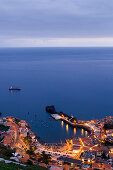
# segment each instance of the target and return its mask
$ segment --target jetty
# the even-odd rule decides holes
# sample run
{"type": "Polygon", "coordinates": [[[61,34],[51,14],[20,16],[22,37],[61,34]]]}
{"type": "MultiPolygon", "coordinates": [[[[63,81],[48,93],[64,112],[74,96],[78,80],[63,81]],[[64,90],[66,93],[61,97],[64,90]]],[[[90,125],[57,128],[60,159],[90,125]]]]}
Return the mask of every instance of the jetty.
{"type": "Polygon", "coordinates": [[[93,135],[94,135],[95,130],[96,131],[94,127],[90,126],[91,125],[87,123],[87,120],[86,122],[84,121],[78,120],[76,117],[70,116],[62,112],[56,112],[55,108],[52,104],[52,106],[47,106],[46,108],[46,112],[50,113],[52,118],[54,118],[56,120],[61,120],[70,125],[71,126],[76,128],[76,127],[85,129],[86,130],[90,132],[92,136],[93,135]]]}
{"type": "Polygon", "coordinates": [[[62,117],[60,115],[56,114],[51,114],[51,118],[52,117],[56,120],[60,120],[62,117]]]}

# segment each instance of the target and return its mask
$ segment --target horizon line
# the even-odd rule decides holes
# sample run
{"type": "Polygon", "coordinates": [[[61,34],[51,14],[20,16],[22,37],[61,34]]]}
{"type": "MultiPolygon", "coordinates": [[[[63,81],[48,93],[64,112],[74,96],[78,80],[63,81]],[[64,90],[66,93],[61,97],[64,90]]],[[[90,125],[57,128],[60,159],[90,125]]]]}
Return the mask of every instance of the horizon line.
{"type": "Polygon", "coordinates": [[[26,37],[22,38],[1,38],[0,42],[0,46],[3,47],[12,47],[14,48],[19,47],[23,48],[21,47],[52,47],[50,48],[55,47],[113,47],[113,37],[107,38],[109,37],[101,38],[95,38],[97,37],[93,38],[27,38],[29,37],[25,38],[26,37]]]}
{"type": "Polygon", "coordinates": [[[1,48],[113,48],[113,46],[2,46],[4,47],[0,47],[1,48]]]}

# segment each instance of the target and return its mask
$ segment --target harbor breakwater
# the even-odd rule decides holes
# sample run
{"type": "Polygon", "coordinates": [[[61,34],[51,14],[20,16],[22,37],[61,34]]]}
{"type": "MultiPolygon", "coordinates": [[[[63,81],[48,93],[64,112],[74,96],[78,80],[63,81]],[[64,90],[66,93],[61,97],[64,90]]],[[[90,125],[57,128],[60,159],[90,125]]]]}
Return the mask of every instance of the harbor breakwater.
{"type": "Polygon", "coordinates": [[[76,117],[70,116],[62,112],[56,112],[55,108],[52,104],[52,106],[46,106],[46,112],[50,113],[52,117],[56,120],[61,120],[73,127],[78,128],[82,128],[88,131],[89,133],[90,131],[90,135],[93,135],[94,133],[94,129],[88,125],[85,121],[78,120],[76,117]]]}

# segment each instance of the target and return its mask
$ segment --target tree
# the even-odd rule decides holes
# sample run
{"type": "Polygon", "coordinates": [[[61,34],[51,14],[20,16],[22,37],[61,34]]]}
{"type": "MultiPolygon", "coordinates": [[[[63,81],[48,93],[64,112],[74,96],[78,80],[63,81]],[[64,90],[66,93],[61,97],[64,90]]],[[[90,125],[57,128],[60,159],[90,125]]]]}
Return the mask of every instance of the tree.
{"type": "Polygon", "coordinates": [[[25,152],[29,155],[35,155],[34,151],[32,147],[30,147],[30,149],[25,152]]]}
{"type": "Polygon", "coordinates": [[[0,156],[3,157],[10,158],[12,156],[13,150],[8,146],[4,146],[4,145],[0,143],[0,156]]]}
{"type": "Polygon", "coordinates": [[[109,159],[109,155],[106,155],[105,151],[104,153],[103,151],[102,158],[103,159],[109,159]]]}
{"type": "Polygon", "coordinates": [[[29,165],[33,165],[32,161],[30,160],[28,160],[27,163],[29,165]]]}
{"type": "Polygon", "coordinates": [[[38,161],[42,161],[43,163],[48,164],[51,160],[51,155],[49,154],[45,154],[45,151],[43,151],[41,155],[41,156],[38,161]]]}
{"type": "Polygon", "coordinates": [[[15,118],[15,122],[18,126],[18,123],[21,121],[17,118],[15,118]]]}

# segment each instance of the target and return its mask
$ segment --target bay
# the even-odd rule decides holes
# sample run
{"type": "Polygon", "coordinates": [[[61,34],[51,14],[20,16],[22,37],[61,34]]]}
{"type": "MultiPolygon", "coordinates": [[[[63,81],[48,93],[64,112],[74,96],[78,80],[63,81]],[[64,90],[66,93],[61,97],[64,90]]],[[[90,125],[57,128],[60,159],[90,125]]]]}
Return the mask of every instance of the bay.
{"type": "MultiPolygon", "coordinates": [[[[62,128],[61,121],[56,121],[51,118],[49,114],[45,112],[45,107],[48,105],[55,105],[56,111],[62,111],[67,114],[72,115],[71,114],[81,120],[97,119],[102,118],[109,115],[113,116],[113,48],[0,48],[0,112],[3,112],[2,116],[7,116],[9,115],[24,119],[30,124],[32,129],[37,136],[40,136],[40,141],[53,142],[59,142],[64,140],[73,136],[82,136],[81,129],[76,129],[76,134],[74,134],[74,129],[70,127],[67,131],[65,123],[62,128]],[[16,91],[11,93],[8,89],[12,85],[23,89],[20,92],[16,91]]],[[[86,134],[84,132],[83,136],[86,134]]]]}

